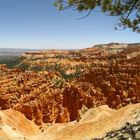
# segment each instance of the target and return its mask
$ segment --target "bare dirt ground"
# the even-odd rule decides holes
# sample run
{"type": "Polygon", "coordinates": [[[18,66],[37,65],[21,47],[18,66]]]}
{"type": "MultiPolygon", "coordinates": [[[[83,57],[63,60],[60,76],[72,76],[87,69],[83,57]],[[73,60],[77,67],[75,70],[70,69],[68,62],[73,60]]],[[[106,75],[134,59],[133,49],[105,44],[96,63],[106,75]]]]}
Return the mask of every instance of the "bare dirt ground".
{"type": "Polygon", "coordinates": [[[107,107],[106,105],[95,108],[90,109],[82,116],[80,121],[78,122],[74,121],[69,123],[57,124],[43,124],[41,129],[31,121],[27,120],[22,114],[18,112],[13,110],[9,110],[1,111],[0,114],[1,120],[1,124],[0,137],[6,138],[12,140],[19,139],[40,140],[38,139],[45,140],[79,140],[90,139],[98,137],[99,138],[105,136],[107,132],[114,130],[116,130],[120,128],[128,122],[133,124],[139,120],[140,120],[140,104],[133,104],[122,108],[118,110],[114,110],[107,107]]]}

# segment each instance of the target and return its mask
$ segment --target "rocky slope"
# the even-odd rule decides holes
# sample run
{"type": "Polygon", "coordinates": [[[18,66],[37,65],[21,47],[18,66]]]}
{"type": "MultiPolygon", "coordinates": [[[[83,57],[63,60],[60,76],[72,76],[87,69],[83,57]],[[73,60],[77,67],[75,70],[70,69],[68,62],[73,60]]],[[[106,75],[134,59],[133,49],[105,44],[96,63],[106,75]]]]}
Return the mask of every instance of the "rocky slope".
{"type": "Polygon", "coordinates": [[[140,104],[136,104],[134,105],[129,105],[118,110],[114,110],[109,108],[106,105],[95,108],[92,108],[82,114],[80,121],[78,122],[75,121],[68,123],[43,124],[40,128],[28,120],[20,113],[13,110],[9,110],[3,111],[0,112],[1,122],[0,127],[1,125],[0,134],[0,138],[5,138],[12,140],[36,140],[40,139],[45,140],[63,140],[61,139],[70,140],[86,140],[84,139],[91,140],[112,140],[116,139],[117,140],[122,139],[122,138],[126,140],[131,138],[132,140],[139,139],[140,137],[140,123],[139,125],[140,117],[140,104]]]}

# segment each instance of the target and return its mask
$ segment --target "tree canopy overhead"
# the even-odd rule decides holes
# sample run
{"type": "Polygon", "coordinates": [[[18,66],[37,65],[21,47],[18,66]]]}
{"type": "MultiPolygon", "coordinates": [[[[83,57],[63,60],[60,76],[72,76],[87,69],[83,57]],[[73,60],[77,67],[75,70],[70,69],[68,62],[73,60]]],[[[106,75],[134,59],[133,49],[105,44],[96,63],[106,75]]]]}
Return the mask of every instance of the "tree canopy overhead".
{"type": "Polygon", "coordinates": [[[140,0],[56,0],[55,5],[61,10],[65,9],[69,7],[72,7],[77,10],[81,12],[84,11],[88,11],[87,16],[93,11],[98,11],[96,10],[106,13],[107,15],[114,16],[119,16],[119,21],[116,27],[114,28],[119,29],[131,28],[134,31],[140,33],[140,0]]]}

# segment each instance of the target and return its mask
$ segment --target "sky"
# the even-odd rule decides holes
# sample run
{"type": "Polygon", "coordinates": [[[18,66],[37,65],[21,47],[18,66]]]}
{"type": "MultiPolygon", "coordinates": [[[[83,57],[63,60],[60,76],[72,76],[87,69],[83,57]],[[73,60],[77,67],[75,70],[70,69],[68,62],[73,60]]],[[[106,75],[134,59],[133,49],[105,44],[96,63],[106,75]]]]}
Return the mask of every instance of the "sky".
{"type": "Polygon", "coordinates": [[[81,13],[72,9],[67,9],[63,11],[59,11],[53,4],[55,0],[0,0],[0,48],[16,48],[39,49],[77,49],[91,47],[96,44],[100,44],[113,42],[132,43],[140,42],[140,34],[133,32],[129,29],[121,31],[114,30],[114,26],[118,23],[118,17],[113,17],[107,16],[103,13],[92,12],[88,17],[81,20],[78,20],[87,14],[85,12],[81,13]]]}

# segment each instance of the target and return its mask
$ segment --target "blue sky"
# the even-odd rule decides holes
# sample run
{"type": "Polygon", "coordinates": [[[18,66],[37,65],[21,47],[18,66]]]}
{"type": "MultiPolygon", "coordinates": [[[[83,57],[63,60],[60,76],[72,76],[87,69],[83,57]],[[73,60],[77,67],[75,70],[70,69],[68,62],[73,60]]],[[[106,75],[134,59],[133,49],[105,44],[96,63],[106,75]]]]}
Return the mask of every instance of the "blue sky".
{"type": "Polygon", "coordinates": [[[102,13],[91,13],[91,15],[86,18],[82,20],[77,20],[87,14],[85,13],[80,13],[70,9],[59,12],[53,5],[54,0],[0,0],[0,48],[24,48],[47,49],[77,49],[82,48],[91,47],[95,44],[114,42],[122,42],[126,43],[133,42],[140,42],[140,34],[135,33],[128,29],[123,31],[114,31],[114,25],[117,23],[118,19],[117,17],[112,17],[106,16],[102,13]]]}

